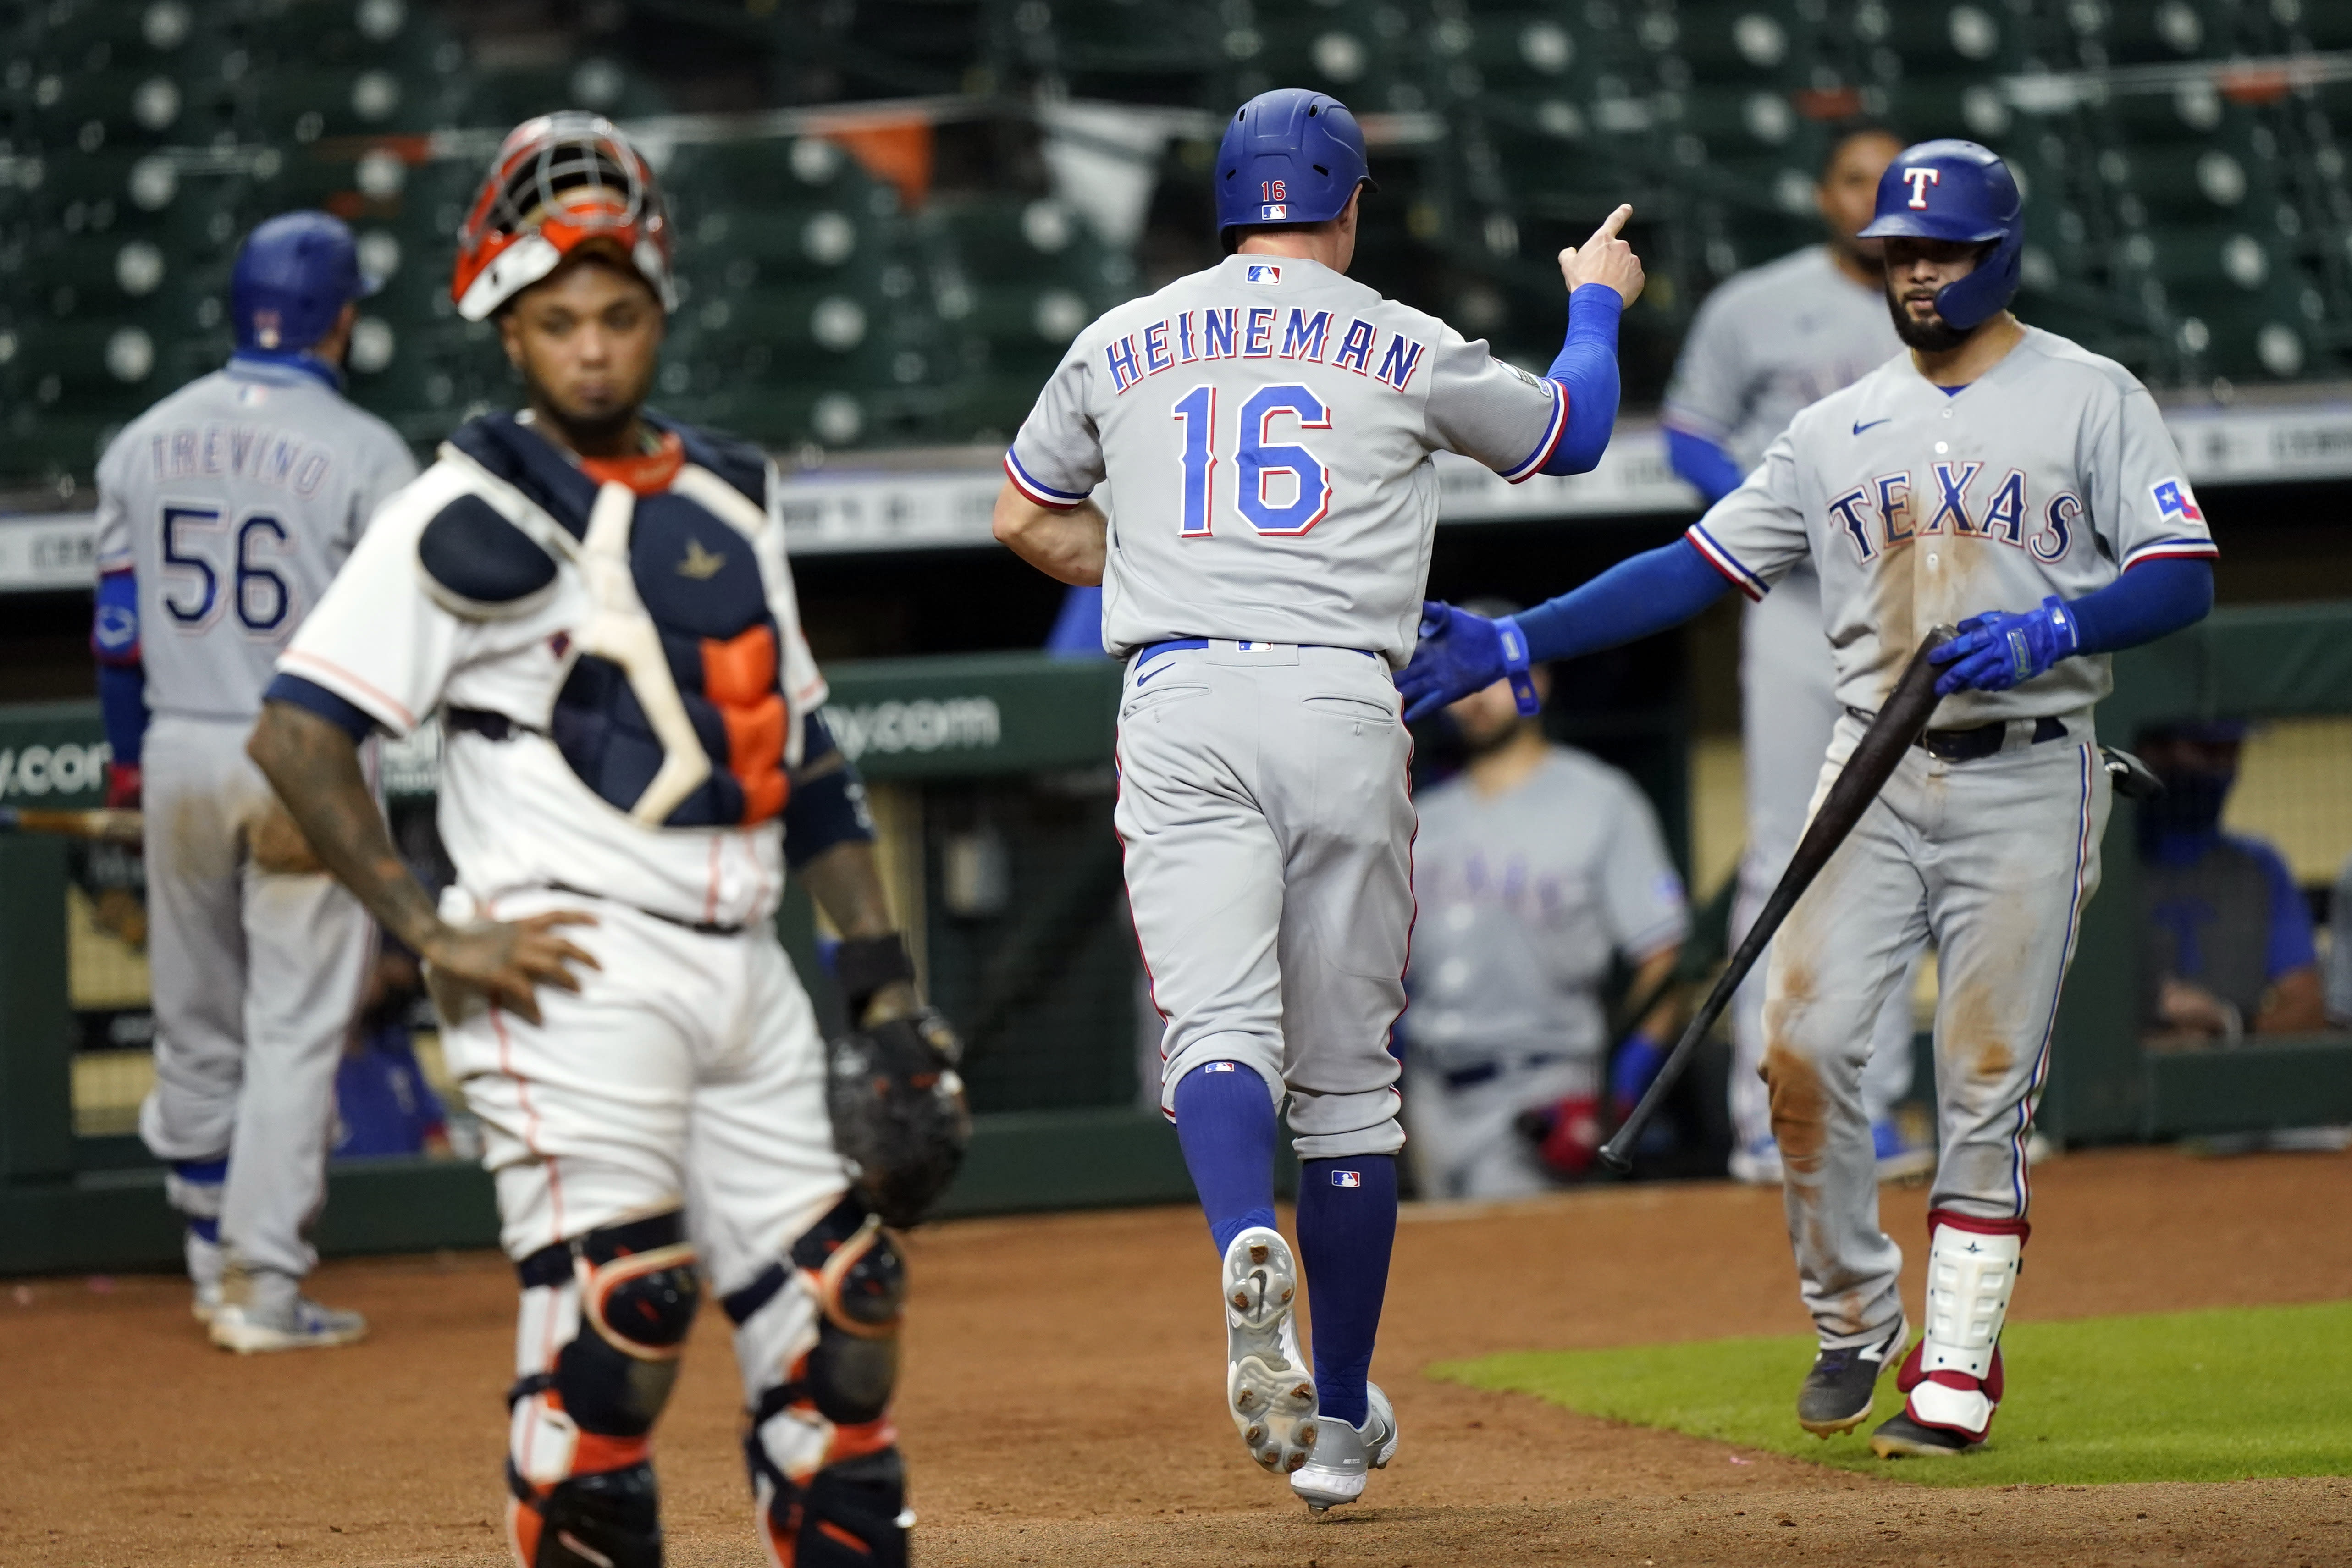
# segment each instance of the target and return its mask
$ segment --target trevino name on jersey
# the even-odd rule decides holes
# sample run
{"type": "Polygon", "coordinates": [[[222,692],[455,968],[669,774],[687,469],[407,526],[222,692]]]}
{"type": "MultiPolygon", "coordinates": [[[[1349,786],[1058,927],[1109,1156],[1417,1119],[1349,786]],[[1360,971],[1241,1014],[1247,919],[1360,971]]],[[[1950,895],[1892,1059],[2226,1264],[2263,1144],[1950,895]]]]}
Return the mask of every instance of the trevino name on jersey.
{"type": "MultiPolygon", "coordinates": [[[[1875,711],[1928,628],[1985,613],[2029,611],[2049,595],[2074,600],[2106,585],[2129,565],[2159,556],[2215,556],[2210,534],[2152,397],[2129,371],[2061,337],[2029,326],[2021,342],[1981,378],[1953,393],[1927,382],[1906,353],[1798,415],[1745,483],[1690,528],[1688,538],[1727,577],[1753,599],[1810,553],[1822,580],[1822,624],[1832,646],[1840,702],[1875,711]]],[[[2003,692],[1963,691],[1944,699],[1931,722],[1945,728],[2084,710],[2112,688],[2107,657],[2064,658],[2042,675],[2003,692]]]]}
{"type": "Polygon", "coordinates": [[[1078,336],[1013,443],[1005,466],[1014,484],[1038,505],[1070,507],[1116,472],[1104,588],[1104,643],[1116,655],[1170,637],[1206,637],[1347,647],[1380,653],[1402,668],[1413,648],[1440,494],[1430,454],[1444,448],[1475,458],[1515,482],[1534,474],[1552,455],[1566,426],[1566,396],[1558,384],[1506,364],[1441,322],[1308,259],[1240,254],[1108,312],[1078,336]]]}
{"type": "Polygon", "coordinates": [[[390,500],[280,662],[282,673],[323,689],[397,735],[441,708],[477,717],[445,726],[437,820],[463,890],[480,906],[509,891],[581,888],[686,923],[749,924],[772,914],[784,883],[780,815],[808,720],[827,692],[801,631],[772,466],[752,448],[660,426],[679,448],[673,470],[642,488],[595,479],[513,416],[488,415],[460,428],[422,477],[390,500]]]}
{"type": "Polygon", "coordinates": [[[416,464],[390,426],[343,400],[324,365],[269,363],[241,355],[226,369],[191,382],[131,422],[109,447],[99,465],[99,570],[136,573],[148,705],[158,714],[226,720],[257,716],[278,652],[326,590],[380,503],[416,476],[416,464]]]}

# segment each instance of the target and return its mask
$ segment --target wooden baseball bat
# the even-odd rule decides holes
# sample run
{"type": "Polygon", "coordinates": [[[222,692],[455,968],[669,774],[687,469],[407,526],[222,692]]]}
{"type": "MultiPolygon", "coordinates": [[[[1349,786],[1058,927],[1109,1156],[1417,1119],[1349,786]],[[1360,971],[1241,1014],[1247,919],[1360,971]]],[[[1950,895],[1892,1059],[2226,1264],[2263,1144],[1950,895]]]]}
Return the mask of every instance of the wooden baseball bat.
{"type": "Polygon", "coordinates": [[[1811,821],[1786,870],[1718,979],[1636,1107],[1599,1152],[1603,1163],[1621,1173],[1631,1168],[1633,1149],[1674,1088],[1693,1054],[1787,916],[1892,774],[1906,750],[1919,739],[1938,700],[1934,686],[1941,671],[1928,661],[1928,652],[1957,635],[1952,627],[1937,626],[1922,640],[1888,700],[1859,742],[1811,821]]]}
{"type": "Polygon", "coordinates": [[[142,845],[143,837],[142,812],[135,810],[103,808],[81,809],[52,809],[0,807],[0,832],[26,832],[132,846],[142,845]]]}

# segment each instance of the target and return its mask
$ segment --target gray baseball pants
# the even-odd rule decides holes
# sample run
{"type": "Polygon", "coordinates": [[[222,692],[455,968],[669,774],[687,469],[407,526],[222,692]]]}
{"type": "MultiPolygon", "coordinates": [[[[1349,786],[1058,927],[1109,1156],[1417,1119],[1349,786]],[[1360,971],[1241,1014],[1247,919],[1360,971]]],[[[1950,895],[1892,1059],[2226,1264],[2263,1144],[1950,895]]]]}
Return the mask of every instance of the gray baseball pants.
{"type": "Polygon", "coordinates": [[[234,1262],[300,1278],[317,1259],[302,1231],[323,1202],[326,1157],[334,1114],[334,1079],[375,950],[375,930],[356,900],[326,874],[274,875],[257,870],[247,849],[248,826],[274,803],[268,784],[243,752],[250,723],[158,716],[142,748],[156,1081],[141,1111],[141,1134],[152,1152],[166,1162],[228,1160],[226,1182],[216,1192],[175,1180],[173,1204],[198,1218],[216,1204],[221,1239],[234,1262]]]}
{"type": "Polygon", "coordinates": [[[1394,1152],[1403,1142],[1390,1030],[1406,1003],[1402,979],[1412,918],[1410,741],[1386,663],[1358,651],[1228,641],[1162,654],[1129,668],[1120,707],[1118,752],[1122,783],[1115,820],[1124,845],[1129,895],[1157,1007],[1163,1017],[1161,1107],[1171,1114],[1175,1087],[1189,1071],[1211,1060],[1234,1059],[1257,1070],[1278,1106],[1285,1097],[1300,1159],[1394,1152]]]}
{"type": "MultiPolygon", "coordinates": [[[[1764,1070],[1783,1168],[1786,1214],[1803,1297],[1825,1347],[1869,1344],[1885,1337],[1901,1316],[1899,1247],[1881,1230],[1873,1143],[1860,1088],[1880,1008],[1919,948],[1932,937],[1938,950],[1939,995],[1935,1028],[1939,1155],[1929,1206],[1984,1219],[2025,1218],[2030,1198],[2025,1144],[2044,1078],[2061,986],[2074,952],[2082,912],[2099,882],[2099,847],[2111,801],[2086,711],[2069,718],[2067,738],[2027,744],[2031,722],[2011,724],[2007,750],[1979,760],[1945,763],[1914,746],[1773,940],[1768,984],[1764,1070]]],[[[1850,715],[1837,725],[1813,808],[1851,754],[1864,727],[1850,715]]]]}

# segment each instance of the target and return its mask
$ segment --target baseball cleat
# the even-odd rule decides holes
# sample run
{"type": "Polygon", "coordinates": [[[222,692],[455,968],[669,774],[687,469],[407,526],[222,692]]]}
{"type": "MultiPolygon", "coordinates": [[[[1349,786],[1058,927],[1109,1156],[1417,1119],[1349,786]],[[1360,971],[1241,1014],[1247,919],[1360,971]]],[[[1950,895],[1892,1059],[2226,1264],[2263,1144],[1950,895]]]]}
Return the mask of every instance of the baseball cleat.
{"type": "Polygon", "coordinates": [[[1876,1381],[1892,1363],[1891,1357],[1901,1349],[1907,1336],[1907,1321],[1899,1318],[1889,1336],[1871,1345],[1822,1349],[1801,1387],[1798,1401],[1798,1421],[1804,1429],[1822,1439],[1853,1430],[1867,1419],[1874,1401],[1876,1381]]]}
{"type": "Polygon", "coordinates": [[[1377,1384],[1367,1384],[1369,1414],[1360,1428],[1328,1416],[1318,1417],[1312,1457],[1289,1478],[1293,1490],[1317,1516],[1334,1506],[1360,1500],[1367,1482],[1369,1470],[1386,1468],[1396,1449],[1398,1430],[1391,1403],[1377,1384]]]}
{"type": "Polygon", "coordinates": [[[226,1266],[225,1250],[219,1242],[205,1240],[191,1229],[184,1235],[184,1252],[193,1289],[191,1313],[199,1322],[211,1323],[223,1300],[223,1282],[226,1266]]]}
{"type": "Polygon", "coordinates": [[[224,1298],[208,1323],[209,1337],[215,1345],[243,1354],[349,1345],[365,1337],[367,1323],[359,1312],[328,1308],[300,1294],[299,1280],[283,1275],[232,1269],[224,1284],[224,1298]]]}
{"type": "Polygon", "coordinates": [[[1779,1187],[1783,1182],[1783,1170],[1776,1141],[1768,1135],[1748,1144],[1736,1147],[1731,1151],[1727,1163],[1727,1173],[1732,1179],[1744,1184],[1779,1187]]]}
{"type": "Polygon", "coordinates": [[[1296,1472],[1305,1464],[1317,1439],[1316,1390],[1297,1335],[1295,1313],[1298,1275],[1295,1257],[1278,1232],[1267,1227],[1250,1227],[1236,1237],[1227,1249],[1223,1268],[1224,1313],[1228,1345],[1227,1410],[1256,1464],[1276,1474],[1296,1472]]]}
{"type": "Polygon", "coordinates": [[[1962,1455],[1983,1446],[1950,1430],[1925,1426],[1913,1419],[1906,1408],[1878,1426],[1870,1438],[1873,1453],[1883,1458],[1915,1457],[1944,1458],[1962,1455]]]}

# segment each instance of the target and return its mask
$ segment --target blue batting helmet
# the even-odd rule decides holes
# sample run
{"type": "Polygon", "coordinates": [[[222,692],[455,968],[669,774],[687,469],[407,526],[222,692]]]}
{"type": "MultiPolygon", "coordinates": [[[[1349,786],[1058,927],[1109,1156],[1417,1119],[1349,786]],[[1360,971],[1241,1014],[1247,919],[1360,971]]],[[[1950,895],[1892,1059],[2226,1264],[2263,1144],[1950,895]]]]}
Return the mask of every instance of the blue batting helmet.
{"type": "Polygon", "coordinates": [[[301,210],[278,216],[256,226],[237,253],[231,279],[231,314],[238,349],[286,352],[308,348],[328,334],[345,303],[374,293],[378,283],[361,276],[353,235],[345,224],[323,211],[301,210]]]}
{"type": "Polygon", "coordinates": [[[1972,273],[1942,288],[1935,298],[1937,313],[1951,326],[1967,331],[2003,309],[2019,288],[2022,240],[2021,195],[2013,177],[1999,156],[1982,145],[1960,139],[1938,139],[1908,146],[1888,165],[1878,185],[1874,220],[1859,232],[1859,237],[1908,237],[1966,243],[1991,243],[1995,247],[1972,273]]]}
{"type": "Polygon", "coordinates": [[[1334,98],[1302,89],[1278,89],[1263,93],[1241,106],[1227,127],[1216,157],[1216,205],[1220,242],[1231,247],[1234,229],[1256,226],[1317,223],[1338,217],[1360,185],[1378,188],[1369,176],[1362,132],[1351,112],[1334,98]]]}

